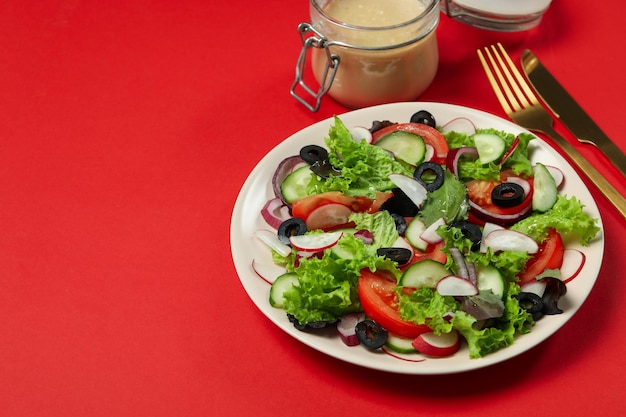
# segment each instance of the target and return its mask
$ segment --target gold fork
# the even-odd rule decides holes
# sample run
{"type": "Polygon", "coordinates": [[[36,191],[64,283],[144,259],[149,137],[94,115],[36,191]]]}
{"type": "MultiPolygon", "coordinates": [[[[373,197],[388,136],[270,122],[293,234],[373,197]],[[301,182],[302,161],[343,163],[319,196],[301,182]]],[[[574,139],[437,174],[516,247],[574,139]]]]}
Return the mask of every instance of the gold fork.
{"type": "Polygon", "coordinates": [[[535,132],[541,132],[553,139],[584,174],[588,177],[619,212],[626,219],[626,199],[564,138],[553,129],[553,118],[542,106],[526,81],[514,64],[502,45],[498,43],[484,48],[484,52],[479,49],[477,53],[491,85],[502,107],[509,117],[520,126],[535,132]]]}

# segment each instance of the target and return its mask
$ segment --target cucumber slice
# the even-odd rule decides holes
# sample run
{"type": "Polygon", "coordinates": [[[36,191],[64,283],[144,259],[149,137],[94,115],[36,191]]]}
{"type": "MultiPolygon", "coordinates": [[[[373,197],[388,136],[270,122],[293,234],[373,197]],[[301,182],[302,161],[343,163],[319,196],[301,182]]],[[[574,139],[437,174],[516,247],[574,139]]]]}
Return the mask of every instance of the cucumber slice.
{"type": "Polygon", "coordinates": [[[272,307],[281,308],[283,307],[285,299],[284,298],[284,293],[293,287],[293,286],[298,285],[298,278],[297,274],[289,272],[281,275],[275,280],[270,289],[269,302],[272,307]]]}
{"type": "Polygon", "coordinates": [[[414,217],[409,223],[405,231],[405,236],[408,242],[415,248],[421,251],[425,251],[429,243],[421,238],[421,235],[426,229],[425,223],[414,217]]]}
{"type": "Polygon", "coordinates": [[[507,148],[504,139],[493,133],[478,133],[473,136],[474,142],[478,152],[479,158],[481,164],[486,164],[499,161],[503,156],[507,148]]]}
{"type": "Polygon", "coordinates": [[[402,286],[413,288],[421,288],[425,287],[430,288],[436,288],[437,284],[442,278],[451,274],[445,267],[444,265],[436,261],[430,259],[426,259],[413,264],[406,269],[400,278],[399,283],[402,286]]]}
{"type": "Polygon", "coordinates": [[[287,176],[283,181],[280,187],[282,195],[286,202],[290,203],[301,199],[307,196],[306,188],[308,184],[311,180],[311,176],[313,173],[308,165],[297,169],[287,176]]]}
{"type": "Polygon", "coordinates": [[[386,345],[390,350],[395,352],[404,354],[409,353],[415,353],[418,351],[412,346],[413,339],[396,336],[397,335],[388,334],[386,345]]]}
{"type": "Polygon", "coordinates": [[[558,191],[554,178],[546,166],[540,163],[537,163],[534,168],[534,187],[532,199],[532,205],[533,209],[541,212],[545,212],[553,207],[557,200],[558,191]]]}
{"type": "Polygon", "coordinates": [[[373,145],[380,147],[393,153],[395,158],[415,166],[420,164],[424,159],[426,152],[426,147],[423,139],[421,136],[408,132],[401,131],[397,130],[381,138],[373,145]]]}
{"type": "Polygon", "coordinates": [[[505,286],[505,282],[504,278],[498,269],[490,265],[483,266],[477,266],[477,286],[479,291],[483,291],[490,290],[496,295],[502,297],[504,296],[505,286]]]}

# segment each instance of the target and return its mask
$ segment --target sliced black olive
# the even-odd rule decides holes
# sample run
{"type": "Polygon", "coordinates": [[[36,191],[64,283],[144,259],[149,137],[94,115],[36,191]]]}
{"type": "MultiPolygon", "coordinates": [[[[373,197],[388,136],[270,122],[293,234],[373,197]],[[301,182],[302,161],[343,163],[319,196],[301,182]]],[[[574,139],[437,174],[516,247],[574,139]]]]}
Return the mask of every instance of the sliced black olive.
{"type": "Polygon", "coordinates": [[[373,350],[381,348],[386,342],[388,338],[388,331],[377,323],[371,320],[365,320],[358,323],[355,328],[357,338],[365,347],[373,350]]]}
{"type": "Polygon", "coordinates": [[[433,115],[429,112],[425,110],[420,110],[412,115],[410,119],[410,122],[424,124],[430,126],[434,128],[436,127],[436,121],[433,115]]]}
{"type": "Polygon", "coordinates": [[[496,205],[504,208],[513,207],[522,203],[525,198],[525,193],[523,188],[518,184],[510,182],[506,182],[499,184],[493,189],[491,194],[492,202],[496,205]]]}
{"type": "Polygon", "coordinates": [[[392,191],[392,196],[385,201],[385,202],[381,204],[380,210],[385,210],[392,214],[396,214],[405,217],[413,217],[417,214],[419,209],[415,204],[403,191],[398,188],[394,188],[392,191]]]}
{"type": "Polygon", "coordinates": [[[384,128],[396,124],[388,120],[381,121],[375,120],[377,121],[373,121],[372,125],[369,129],[371,133],[373,133],[384,128]]]}
{"type": "Polygon", "coordinates": [[[460,220],[450,223],[449,228],[454,227],[460,229],[463,235],[467,238],[472,241],[473,244],[471,249],[474,251],[479,249],[482,238],[482,232],[480,228],[477,224],[467,221],[460,220]]]}
{"type": "Polygon", "coordinates": [[[308,145],[301,148],[300,153],[300,157],[306,162],[311,165],[315,163],[320,161],[324,161],[328,159],[328,153],[326,149],[320,146],[316,145],[308,145]]]}
{"type": "Polygon", "coordinates": [[[427,161],[419,165],[415,170],[413,175],[414,179],[421,183],[429,193],[436,190],[442,186],[444,181],[444,171],[441,165],[431,161],[427,161]],[[425,173],[431,173],[435,175],[435,178],[432,180],[425,180],[425,173]]]}
{"type": "Polygon", "coordinates": [[[332,166],[328,159],[317,161],[311,164],[310,168],[314,173],[323,178],[327,178],[332,175],[336,176],[341,174],[341,172],[337,170],[334,166],[332,166]]]}
{"type": "Polygon", "coordinates": [[[297,235],[303,235],[307,231],[307,227],[305,223],[302,219],[293,217],[295,218],[290,218],[282,222],[279,227],[277,234],[280,241],[286,244],[290,244],[290,237],[297,235]]]}
{"type": "Polygon", "coordinates": [[[543,306],[543,313],[547,315],[551,315],[560,314],[563,312],[558,306],[558,302],[561,297],[566,294],[567,288],[564,282],[557,278],[543,278],[546,282],[546,287],[544,293],[542,297],[543,306]]]}
{"type": "Polygon", "coordinates": [[[544,307],[543,302],[541,297],[536,294],[528,292],[521,292],[514,296],[514,297],[518,299],[520,307],[526,310],[532,316],[535,321],[539,320],[543,315],[543,311],[544,307]]]}
{"type": "Polygon", "coordinates": [[[293,324],[295,328],[302,331],[320,329],[335,324],[338,320],[333,320],[325,321],[323,320],[311,322],[303,324],[293,315],[288,313],[287,316],[289,321],[293,324]]]}
{"type": "Polygon", "coordinates": [[[396,229],[399,235],[404,235],[405,232],[407,227],[407,223],[405,217],[402,216],[396,213],[391,213],[391,215],[394,220],[396,227],[396,229]]]}
{"type": "Polygon", "coordinates": [[[407,248],[396,247],[386,248],[381,248],[377,249],[377,256],[383,256],[399,264],[399,265],[403,265],[409,262],[413,256],[413,252],[407,248]]]}

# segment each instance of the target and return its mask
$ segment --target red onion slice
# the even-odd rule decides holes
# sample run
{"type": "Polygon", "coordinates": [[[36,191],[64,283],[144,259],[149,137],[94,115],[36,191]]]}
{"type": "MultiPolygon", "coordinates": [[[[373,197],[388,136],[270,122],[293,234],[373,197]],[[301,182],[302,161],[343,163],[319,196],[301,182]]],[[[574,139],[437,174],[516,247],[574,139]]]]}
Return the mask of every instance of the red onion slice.
{"type": "Polygon", "coordinates": [[[446,161],[446,166],[458,179],[458,162],[461,157],[465,157],[470,158],[474,160],[478,158],[478,150],[474,147],[461,147],[450,150],[447,156],[446,161]]]}
{"type": "Polygon", "coordinates": [[[499,214],[488,211],[479,205],[475,203],[470,199],[468,199],[471,209],[477,217],[485,221],[491,222],[500,225],[508,225],[514,223],[530,213],[532,210],[532,205],[529,204],[525,205],[517,212],[509,214],[499,214]]]}
{"type": "Polygon", "coordinates": [[[286,158],[280,162],[275,171],[272,178],[272,185],[274,193],[276,197],[281,199],[284,204],[287,204],[282,195],[280,187],[285,178],[291,173],[300,165],[305,163],[299,155],[295,155],[286,158]]]}
{"type": "Polygon", "coordinates": [[[291,217],[288,207],[286,206],[280,198],[274,198],[267,201],[261,211],[261,215],[268,225],[275,229],[277,229],[283,221],[291,217]]]}

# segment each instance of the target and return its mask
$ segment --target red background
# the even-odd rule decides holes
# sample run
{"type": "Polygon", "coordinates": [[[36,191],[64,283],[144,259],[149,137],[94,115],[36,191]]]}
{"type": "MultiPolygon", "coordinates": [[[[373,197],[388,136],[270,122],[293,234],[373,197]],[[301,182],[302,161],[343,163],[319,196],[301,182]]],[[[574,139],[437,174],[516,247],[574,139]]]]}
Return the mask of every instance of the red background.
{"type": "MultiPolygon", "coordinates": [[[[594,189],[605,225],[605,259],[595,288],[577,315],[550,339],[519,357],[479,371],[443,376],[403,376],[373,371],[337,361],[290,338],[263,316],[244,293],[231,260],[229,236],[230,216],[239,188],[260,158],[280,141],[312,123],[348,110],[326,98],[317,114],[308,111],[288,95],[300,46],[296,25],[308,19],[308,2],[184,1],[5,0],[0,5],[0,410],[2,416],[94,416],[439,415],[525,416],[529,413],[556,416],[617,415],[621,413],[626,317],[623,313],[625,222],[594,189]]],[[[504,116],[477,60],[476,49],[500,40],[517,60],[522,50],[530,47],[622,150],[626,150],[623,77],[624,57],[616,45],[626,37],[618,0],[594,4],[581,0],[555,0],[539,27],[523,33],[505,34],[467,27],[443,16],[438,31],[441,62],[436,80],[419,100],[461,104],[504,116]]],[[[592,147],[576,145],[624,193],[624,181],[592,147]]]]}

